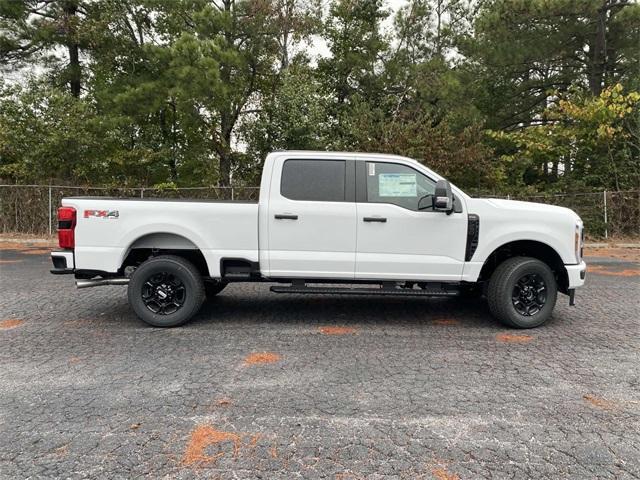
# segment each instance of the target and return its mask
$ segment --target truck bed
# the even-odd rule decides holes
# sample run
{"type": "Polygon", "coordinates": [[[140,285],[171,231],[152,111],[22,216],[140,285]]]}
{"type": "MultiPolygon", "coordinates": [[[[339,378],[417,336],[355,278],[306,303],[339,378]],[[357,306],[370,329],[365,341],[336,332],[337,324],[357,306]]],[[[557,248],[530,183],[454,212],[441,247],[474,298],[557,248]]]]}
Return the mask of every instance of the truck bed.
{"type": "Polygon", "coordinates": [[[146,248],[152,241],[166,248],[199,248],[208,263],[211,276],[219,276],[220,258],[242,258],[258,262],[258,204],[254,202],[184,199],[129,199],[102,197],[69,197],[62,200],[62,205],[75,208],[77,213],[77,225],[75,231],[76,246],[74,254],[75,268],[116,272],[131,248],[146,248]]]}

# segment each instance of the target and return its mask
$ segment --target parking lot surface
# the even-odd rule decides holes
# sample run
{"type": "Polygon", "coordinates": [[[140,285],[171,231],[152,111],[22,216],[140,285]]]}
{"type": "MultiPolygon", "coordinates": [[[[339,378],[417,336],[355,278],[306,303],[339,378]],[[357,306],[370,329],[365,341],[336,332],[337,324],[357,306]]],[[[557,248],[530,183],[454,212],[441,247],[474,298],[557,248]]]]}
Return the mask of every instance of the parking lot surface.
{"type": "Polygon", "coordinates": [[[577,293],[577,307],[569,307],[567,297],[560,295],[553,319],[544,327],[527,331],[509,330],[494,322],[483,302],[442,299],[274,295],[265,284],[233,284],[206,305],[194,321],[179,329],[157,329],[146,326],[133,315],[126,302],[126,286],[76,290],[71,277],[49,275],[48,249],[8,244],[0,254],[0,477],[127,478],[328,478],[344,480],[371,478],[421,478],[443,480],[486,478],[640,478],[640,265],[628,259],[591,258],[587,286],[577,293]]]}

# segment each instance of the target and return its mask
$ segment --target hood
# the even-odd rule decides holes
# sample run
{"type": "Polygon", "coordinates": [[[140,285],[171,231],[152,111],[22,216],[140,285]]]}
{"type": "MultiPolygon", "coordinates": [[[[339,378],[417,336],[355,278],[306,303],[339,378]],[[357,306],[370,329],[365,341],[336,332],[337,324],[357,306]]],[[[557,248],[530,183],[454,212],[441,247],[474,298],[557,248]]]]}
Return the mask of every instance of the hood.
{"type": "Polygon", "coordinates": [[[521,213],[532,212],[541,213],[545,212],[549,214],[562,215],[569,217],[574,221],[578,223],[582,223],[581,219],[574,211],[569,208],[546,204],[542,203],[500,199],[473,199],[475,200],[483,202],[497,208],[508,210],[514,212],[523,212],[521,213]]]}

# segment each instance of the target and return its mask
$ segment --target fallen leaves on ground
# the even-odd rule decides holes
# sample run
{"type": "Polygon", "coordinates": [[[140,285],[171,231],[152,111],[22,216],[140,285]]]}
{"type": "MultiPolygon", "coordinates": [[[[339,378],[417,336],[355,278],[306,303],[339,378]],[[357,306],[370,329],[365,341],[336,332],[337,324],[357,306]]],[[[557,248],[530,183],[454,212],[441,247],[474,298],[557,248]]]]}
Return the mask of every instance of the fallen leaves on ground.
{"type": "Polygon", "coordinates": [[[584,257],[586,257],[588,263],[588,258],[593,256],[598,257],[616,258],[636,262],[640,262],[640,248],[604,247],[585,247],[584,253],[584,257]]]}
{"type": "Polygon", "coordinates": [[[44,250],[50,252],[52,248],[56,248],[56,242],[26,242],[4,241],[0,241],[0,250],[15,250],[19,251],[34,250],[44,250]]]}

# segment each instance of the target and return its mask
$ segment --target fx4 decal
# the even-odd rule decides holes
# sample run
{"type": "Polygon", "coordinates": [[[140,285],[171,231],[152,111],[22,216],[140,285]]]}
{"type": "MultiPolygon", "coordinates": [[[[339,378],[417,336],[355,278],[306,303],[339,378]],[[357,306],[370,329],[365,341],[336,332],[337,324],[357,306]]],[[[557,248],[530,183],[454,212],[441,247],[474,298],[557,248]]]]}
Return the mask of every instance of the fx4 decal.
{"type": "Polygon", "coordinates": [[[115,210],[109,211],[111,210],[84,210],[84,218],[96,217],[99,218],[106,218],[115,219],[119,218],[119,211],[115,210]]]}

